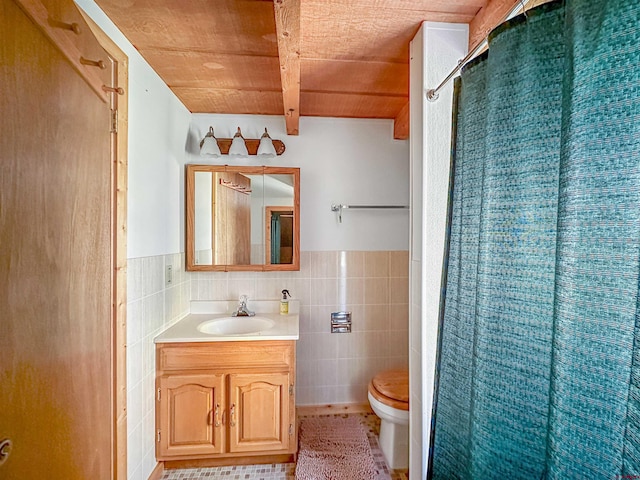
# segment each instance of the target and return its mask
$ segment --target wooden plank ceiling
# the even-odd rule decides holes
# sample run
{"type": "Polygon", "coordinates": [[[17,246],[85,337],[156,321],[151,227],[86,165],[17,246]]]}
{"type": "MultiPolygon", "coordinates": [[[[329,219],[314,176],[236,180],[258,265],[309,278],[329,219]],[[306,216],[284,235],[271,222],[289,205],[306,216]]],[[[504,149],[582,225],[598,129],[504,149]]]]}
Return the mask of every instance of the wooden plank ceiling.
{"type": "Polygon", "coordinates": [[[517,0],[167,0],[95,0],[190,111],[200,113],[220,113],[285,115],[288,134],[298,134],[298,116],[318,116],[396,119],[395,138],[406,138],[408,133],[409,43],[423,21],[471,23],[471,41],[483,38],[488,25],[494,25],[517,0]]]}

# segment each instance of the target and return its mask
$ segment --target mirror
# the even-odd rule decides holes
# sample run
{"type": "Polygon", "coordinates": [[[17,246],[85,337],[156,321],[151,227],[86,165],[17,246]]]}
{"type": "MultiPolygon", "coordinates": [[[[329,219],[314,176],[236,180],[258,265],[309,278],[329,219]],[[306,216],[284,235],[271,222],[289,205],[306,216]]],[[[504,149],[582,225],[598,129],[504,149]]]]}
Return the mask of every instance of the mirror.
{"type": "Polygon", "coordinates": [[[187,164],[186,181],[186,200],[187,214],[186,237],[186,269],[190,271],[230,271],[299,270],[299,168],[275,167],[241,167],[187,164]]]}

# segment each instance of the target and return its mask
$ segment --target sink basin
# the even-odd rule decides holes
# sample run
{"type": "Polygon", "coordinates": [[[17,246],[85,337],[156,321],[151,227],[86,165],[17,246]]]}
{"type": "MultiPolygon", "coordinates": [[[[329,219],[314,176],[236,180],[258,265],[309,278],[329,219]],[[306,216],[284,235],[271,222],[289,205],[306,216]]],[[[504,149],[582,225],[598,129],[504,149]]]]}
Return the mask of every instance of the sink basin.
{"type": "Polygon", "coordinates": [[[256,334],[272,328],[275,323],[273,320],[258,316],[251,317],[225,317],[217,318],[203,322],[196,328],[203,333],[217,335],[237,335],[256,334]]]}

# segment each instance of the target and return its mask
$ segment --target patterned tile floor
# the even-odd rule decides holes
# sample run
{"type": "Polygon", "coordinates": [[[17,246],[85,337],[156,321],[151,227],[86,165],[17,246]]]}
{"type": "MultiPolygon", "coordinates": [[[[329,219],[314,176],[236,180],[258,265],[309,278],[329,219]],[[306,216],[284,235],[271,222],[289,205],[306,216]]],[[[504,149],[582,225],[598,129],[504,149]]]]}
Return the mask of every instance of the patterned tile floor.
{"type": "MultiPolygon", "coordinates": [[[[286,463],[284,464],[275,464],[219,467],[166,470],[163,475],[162,480],[291,480],[295,479],[295,463],[286,463]]],[[[361,414],[350,414],[360,417],[361,421],[366,428],[371,448],[377,467],[388,475],[391,480],[408,480],[408,470],[389,470],[379,446],[377,438],[380,426],[380,419],[374,413],[363,413],[361,414]]]]}

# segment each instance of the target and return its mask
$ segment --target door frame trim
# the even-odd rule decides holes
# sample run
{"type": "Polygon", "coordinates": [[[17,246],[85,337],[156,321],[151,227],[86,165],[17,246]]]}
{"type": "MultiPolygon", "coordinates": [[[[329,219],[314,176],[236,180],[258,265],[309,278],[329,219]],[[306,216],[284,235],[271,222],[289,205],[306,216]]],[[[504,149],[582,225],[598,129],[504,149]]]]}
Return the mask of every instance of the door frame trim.
{"type": "Polygon", "coordinates": [[[122,87],[125,93],[113,95],[117,98],[117,111],[115,153],[112,157],[111,208],[112,230],[112,290],[113,294],[112,305],[112,342],[111,346],[112,358],[112,418],[114,422],[112,429],[112,459],[114,479],[127,479],[127,408],[126,351],[127,270],[127,241],[128,133],[128,74],[129,66],[128,57],[118,46],[80,7],[77,7],[102,47],[117,63],[117,87],[122,87]]]}

